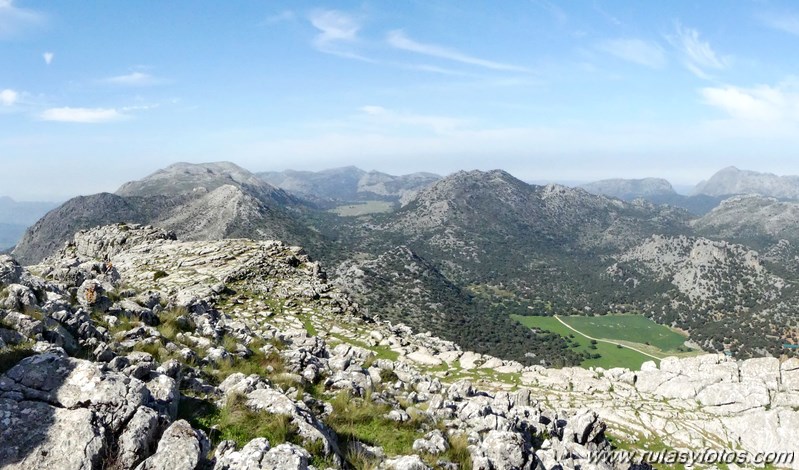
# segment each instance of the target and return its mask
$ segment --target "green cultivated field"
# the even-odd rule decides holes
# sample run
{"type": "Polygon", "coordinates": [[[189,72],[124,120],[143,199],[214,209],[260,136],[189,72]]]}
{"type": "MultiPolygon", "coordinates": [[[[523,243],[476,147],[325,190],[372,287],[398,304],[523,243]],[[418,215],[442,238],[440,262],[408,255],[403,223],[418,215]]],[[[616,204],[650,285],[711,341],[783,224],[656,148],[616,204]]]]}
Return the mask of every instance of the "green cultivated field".
{"type": "MultiPolygon", "coordinates": [[[[685,355],[687,351],[680,351],[685,337],[642,316],[632,315],[607,315],[598,317],[569,316],[560,318],[569,325],[587,335],[600,340],[611,340],[636,348],[658,357],[665,357],[671,355],[685,355]]],[[[590,359],[582,362],[582,367],[623,367],[635,370],[639,369],[642,363],[654,359],[641,353],[625,347],[621,348],[615,345],[598,341],[592,349],[590,339],[571,330],[553,317],[544,317],[511,315],[512,317],[527,327],[546,330],[567,338],[575,345],[574,350],[602,355],[597,359],[590,359]]]]}
{"type": "Polygon", "coordinates": [[[560,318],[572,327],[593,337],[598,338],[648,344],[665,352],[670,351],[677,351],[677,348],[682,347],[686,337],[643,316],[637,315],[606,315],[597,317],[569,316],[560,318]]]}
{"type": "Polygon", "coordinates": [[[366,201],[362,203],[348,204],[339,206],[329,211],[344,217],[351,217],[377,213],[387,213],[394,210],[394,203],[385,201],[366,201]]]}

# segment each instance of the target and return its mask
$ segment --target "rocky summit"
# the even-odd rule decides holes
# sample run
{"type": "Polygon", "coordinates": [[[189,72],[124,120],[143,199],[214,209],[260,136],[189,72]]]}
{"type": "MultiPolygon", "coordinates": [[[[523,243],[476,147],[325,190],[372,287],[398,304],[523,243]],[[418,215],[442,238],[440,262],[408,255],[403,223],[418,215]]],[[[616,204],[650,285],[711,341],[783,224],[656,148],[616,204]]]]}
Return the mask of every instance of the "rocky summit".
{"type": "Polygon", "coordinates": [[[614,461],[611,450],[732,449],[740,452],[799,451],[794,434],[799,424],[799,359],[758,358],[739,361],[717,354],[647,363],[640,370],[533,367],[466,350],[459,345],[384,319],[353,302],[301,248],[279,242],[238,239],[181,242],[173,233],[149,226],[117,224],[80,232],[57,253],[35,266],[23,267],[8,255],[0,259],[0,468],[150,469],[316,469],[339,468],[419,469],[577,469],[651,468],[614,461]]]}

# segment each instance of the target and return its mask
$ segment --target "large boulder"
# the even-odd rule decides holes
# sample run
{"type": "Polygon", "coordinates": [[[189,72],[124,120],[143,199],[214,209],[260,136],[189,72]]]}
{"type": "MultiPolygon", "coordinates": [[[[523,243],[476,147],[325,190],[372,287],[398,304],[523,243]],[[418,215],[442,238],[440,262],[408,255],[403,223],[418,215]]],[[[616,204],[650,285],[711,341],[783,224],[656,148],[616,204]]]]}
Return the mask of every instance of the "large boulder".
{"type": "Polygon", "coordinates": [[[6,299],[0,299],[0,307],[21,312],[34,308],[38,306],[38,302],[34,292],[29,287],[19,284],[11,284],[6,287],[7,295],[6,299]]]}
{"type": "Polygon", "coordinates": [[[0,287],[6,286],[17,283],[19,282],[23,273],[22,267],[11,256],[5,255],[0,255],[0,287]]]}
{"type": "Polygon", "coordinates": [[[136,470],[194,470],[210,449],[210,442],[202,431],[194,430],[186,420],[180,420],[173,423],[163,434],[159,441],[156,453],[149,457],[136,467],[136,470]]]}
{"type": "Polygon", "coordinates": [[[477,450],[477,458],[475,458],[476,468],[484,468],[496,470],[528,470],[533,468],[534,455],[531,453],[529,444],[520,433],[505,431],[490,431],[484,439],[477,450]]]}

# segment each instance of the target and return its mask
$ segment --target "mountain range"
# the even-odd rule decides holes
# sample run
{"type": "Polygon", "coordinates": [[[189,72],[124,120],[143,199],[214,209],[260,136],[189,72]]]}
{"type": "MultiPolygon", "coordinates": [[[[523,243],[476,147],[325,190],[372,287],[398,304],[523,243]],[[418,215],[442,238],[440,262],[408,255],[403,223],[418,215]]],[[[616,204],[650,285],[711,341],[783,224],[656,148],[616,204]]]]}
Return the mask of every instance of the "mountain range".
{"type": "Polygon", "coordinates": [[[397,176],[375,171],[367,172],[356,167],[351,166],[315,172],[287,170],[280,172],[263,172],[255,174],[261,179],[274,186],[298,195],[316,200],[348,201],[383,200],[400,203],[406,203],[421,189],[441,178],[437,175],[429,173],[415,173],[397,176]]]}
{"type": "Polygon", "coordinates": [[[678,196],[665,180],[613,181],[594,184],[585,189],[554,185],[530,185],[501,170],[458,172],[443,178],[418,174],[401,177],[376,176],[351,167],[319,173],[283,172],[282,189],[231,163],[192,164],[178,163],[138,181],[126,183],[116,192],[73,198],[31,226],[12,254],[23,263],[32,265],[53,254],[79,230],[120,222],[158,225],[185,240],[209,240],[234,237],[283,240],[304,247],[331,269],[334,280],[368,310],[385,320],[409,324],[484,353],[490,353],[525,363],[576,364],[586,358],[556,336],[535,335],[510,318],[510,314],[550,316],[618,312],[641,313],[659,323],[684,330],[699,347],[744,356],[784,353],[783,344],[796,341],[799,290],[794,287],[797,272],[795,203],[760,196],[732,197],[701,216],[674,205],[654,203],[645,199],[678,196]],[[328,209],[337,203],[361,203],[377,197],[396,205],[393,211],[342,216],[328,209]],[[383,179],[381,190],[363,182],[383,179]]]}

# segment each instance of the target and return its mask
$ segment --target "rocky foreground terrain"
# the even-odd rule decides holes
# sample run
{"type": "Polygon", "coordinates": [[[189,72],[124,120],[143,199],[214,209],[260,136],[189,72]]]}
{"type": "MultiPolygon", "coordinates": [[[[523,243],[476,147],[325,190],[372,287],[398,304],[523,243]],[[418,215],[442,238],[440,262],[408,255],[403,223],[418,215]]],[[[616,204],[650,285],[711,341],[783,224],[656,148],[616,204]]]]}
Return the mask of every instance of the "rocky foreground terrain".
{"type": "Polygon", "coordinates": [[[450,469],[630,468],[630,464],[613,464],[607,455],[597,463],[588,462],[592,453],[612,449],[732,449],[755,452],[799,450],[794,431],[799,428],[799,360],[755,359],[738,362],[719,354],[645,364],[640,371],[527,366],[463,350],[459,345],[363,314],[361,308],[327,281],[324,271],[300,249],[279,242],[238,239],[181,242],[171,233],[151,227],[117,224],[79,233],[62,251],[38,265],[23,268],[9,256],[0,257],[0,468],[270,469],[343,468],[450,469]]]}

